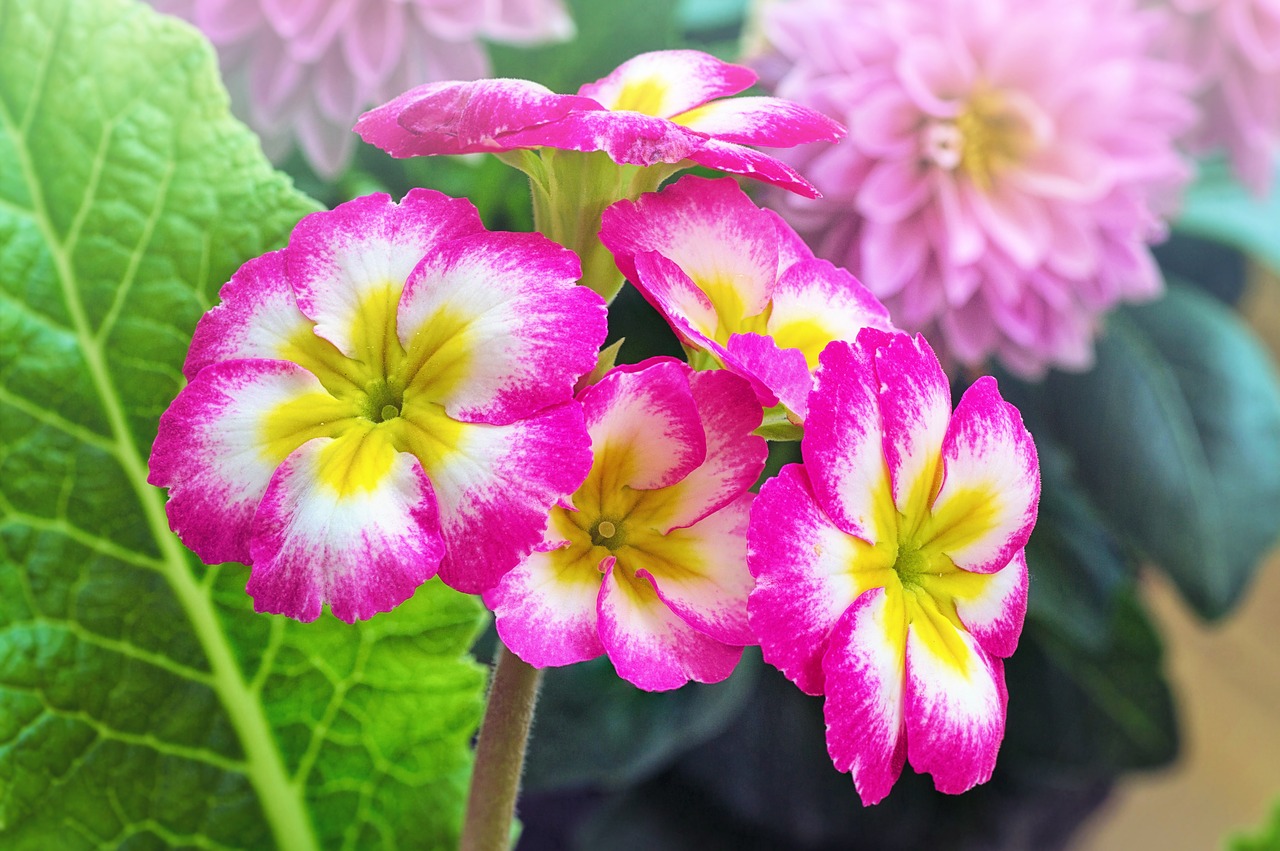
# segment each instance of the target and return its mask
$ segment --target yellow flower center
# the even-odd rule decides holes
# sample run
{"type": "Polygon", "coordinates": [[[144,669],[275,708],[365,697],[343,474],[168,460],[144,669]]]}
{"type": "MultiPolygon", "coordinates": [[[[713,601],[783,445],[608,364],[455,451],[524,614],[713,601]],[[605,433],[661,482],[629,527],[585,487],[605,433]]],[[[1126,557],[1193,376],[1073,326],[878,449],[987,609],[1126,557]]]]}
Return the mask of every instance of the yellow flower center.
{"type": "Polygon", "coordinates": [[[923,142],[926,159],[942,169],[961,173],[982,190],[989,190],[1001,172],[1024,161],[1036,145],[1034,129],[1025,109],[1021,108],[1017,98],[992,90],[979,90],[969,100],[956,119],[932,121],[925,126],[923,142]]]}
{"type": "Polygon", "coordinates": [[[263,419],[264,452],[277,464],[308,440],[322,436],[336,439],[323,458],[322,477],[335,491],[343,495],[376,488],[390,468],[395,452],[414,454],[429,475],[459,449],[466,426],[449,418],[440,401],[466,377],[472,363],[467,320],[443,308],[423,323],[406,351],[397,334],[397,311],[403,284],[373,287],[357,307],[350,338],[354,356],[349,357],[310,328],[299,332],[282,348],[281,357],[301,365],[317,377],[324,389],[280,405],[263,419]]]}

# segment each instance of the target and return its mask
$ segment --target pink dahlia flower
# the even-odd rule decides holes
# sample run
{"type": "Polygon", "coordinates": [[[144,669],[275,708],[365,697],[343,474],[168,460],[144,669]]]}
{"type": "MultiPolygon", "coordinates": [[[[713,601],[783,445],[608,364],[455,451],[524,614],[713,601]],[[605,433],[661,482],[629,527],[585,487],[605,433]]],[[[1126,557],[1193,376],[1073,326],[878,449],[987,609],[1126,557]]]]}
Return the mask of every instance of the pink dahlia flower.
{"type": "Polygon", "coordinates": [[[1175,26],[1169,41],[1172,56],[1191,68],[1196,76],[1196,87],[1202,114],[1189,139],[1197,153],[1225,148],[1239,177],[1259,195],[1267,192],[1271,184],[1277,154],[1280,149],[1280,0],[1164,0],[1175,11],[1175,26]]]}
{"type": "Polygon", "coordinates": [[[898,325],[928,333],[950,359],[977,366],[994,354],[1015,371],[1033,377],[1049,366],[1083,369],[1092,361],[1092,341],[1101,314],[1120,301],[1153,298],[1163,286],[1146,245],[1164,234],[1161,219],[1189,174],[1173,143],[1195,116],[1184,71],[1149,56],[1167,18],[1127,0],[793,0],[768,7],[763,31],[774,52],[760,62],[777,75],[776,92],[819,109],[852,127],[847,145],[797,151],[788,159],[807,173],[826,197],[817,202],[776,202],[821,255],[847,266],[885,302],[898,325]]]}
{"type": "Polygon", "coordinates": [[[621,677],[646,690],[670,690],[691,681],[716,682],[730,675],[745,646],[756,643],[747,623],[746,603],[752,582],[746,563],[746,531],[753,494],[747,491],[762,472],[767,452],[765,442],[750,433],[761,424],[761,411],[748,384],[725,371],[695,372],[677,360],[662,358],[615,369],[580,394],[595,455],[594,467],[567,507],[555,507],[541,547],[484,595],[505,646],[535,667],[563,665],[607,655],[621,677]]]}
{"type": "Polygon", "coordinates": [[[803,421],[812,384],[811,373],[825,344],[837,339],[853,340],[862,327],[892,328],[886,308],[850,274],[815,255],[775,212],[757,207],[731,178],[713,180],[689,175],[659,192],[615,204],[604,212],[599,239],[613,252],[619,269],[666,318],[689,352],[692,364],[724,367],[749,380],[765,408],[782,402],[798,421],[803,421]]]}
{"type": "Polygon", "coordinates": [[[953,414],[947,377],[924,339],[866,329],[854,343],[834,342],[823,352],[802,446],[804,463],[789,465],[763,486],[750,515],[748,560],[756,585],[749,598],[749,616],[766,658],[808,694],[824,695],[828,750],[838,770],[850,772],[865,805],[884,799],[908,760],[917,772],[932,774],[938,790],[957,794],[990,779],[1004,732],[1006,700],[1002,658],[1014,653],[1026,612],[1028,580],[1024,549],[1036,517],[1040,485],[1036,449],[1016,409],[1001,399],[994,378],[982,377],[967,390],[953,414]]]}
{"type": "Polygon", "coordinates": [[[550,508],[580,485],[591,464],[589,438],[571,388],[593,366],[606,330],[604,305],[597,295],[574,284],[580,269],[574,255],[539,235],[487,233],[471,203],[416,189],[397,206],[385,195],[367,196],[306,217],[295,227],[287,247],[247,262],[221,291],[222,303],[200,319],[184,369],[189,382],[162,417],[150,461],[150,483],[169,488],[168,515],[175,533],[208,564],[235,560],[251,566],[248,588],[258,610],[313,621],[325,605],[348,623],[396,607],[437,571],[450,586],[473,593],[490,587],[540,541],[550,508]]]}
{"type": "Polygon", "coordinates": [[[560,0],[213,0],[151,0],[157,8],[195,24],[214,43],[237,111],[262,137],[265,151],[277,162],[297,144],[316,171],[324,177],[335,177],[347,164],[356,141],[349,130],[362,110],[424,81],[448,79],[477,79],[491,71],[481,39],[519,43],[572,38],[575,29],[560,0]]]}

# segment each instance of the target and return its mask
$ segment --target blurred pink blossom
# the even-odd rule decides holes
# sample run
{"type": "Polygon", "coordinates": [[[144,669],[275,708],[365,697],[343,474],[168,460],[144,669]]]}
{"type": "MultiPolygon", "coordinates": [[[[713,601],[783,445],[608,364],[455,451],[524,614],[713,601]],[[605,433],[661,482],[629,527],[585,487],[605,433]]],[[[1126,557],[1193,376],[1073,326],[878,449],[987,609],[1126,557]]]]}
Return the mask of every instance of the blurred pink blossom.
{"type": "Polygon", "coordinates": [[[262,136],[264,149],[273,160],[279,161],[297,145],[319,175],[333,178],[345,168],[357,141],[350,128],[363,110],[416,85],[437,80],[482,78],[490,74],[489,60],[480,39],[523,44],[572,38],[575,28],[560,0],[151,0],[158,9],[194,23],[215,45],[236,112],[262,136]]]}
{"type": "Polygon", "coordinates": [[[1196,153],[1225,149],[1239,178],[1258,194],[1264,194],[1271,184],[1277,152],[1280,148],[1280,0],[1166,0],[1175,12],[1176,23],[1168,41],[1171,57],[1189,66],[1196,75],[1196,93],[1203,113],[1189,140],[1196,153]]]}
{"type": "Polygon", "coordinates": [[[1169,25],[1165,12],[1122,0],[793,0],[767,7],[761,32],[769,47],[755,62],[779,95],[816,108],[850,127],[847,143],[782,153],[826,196],[815,202],[774,196],[774,202],[820,255],[847,267],[886,303],[897,326],[926,332],[949,360],[978,366],[994,355],[1019,374],[1037,376],[1050,366],[1087,368],[1100,316],[1119,301],[1152,298],[1163,286],[1146,244],[1165,235],[1161,216],[1169,211],[1189,173],[1174,144],[1195,119],[1187,71],[1151,55],[1169,25]]]}

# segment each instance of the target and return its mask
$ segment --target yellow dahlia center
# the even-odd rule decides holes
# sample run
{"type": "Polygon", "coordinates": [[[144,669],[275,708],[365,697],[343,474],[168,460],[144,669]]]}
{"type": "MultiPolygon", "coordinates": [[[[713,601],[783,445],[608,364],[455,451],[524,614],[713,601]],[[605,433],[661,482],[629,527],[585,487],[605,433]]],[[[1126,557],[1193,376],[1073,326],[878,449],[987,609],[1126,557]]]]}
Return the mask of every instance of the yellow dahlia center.
{"type": "Polygon", "coordinates": [[[1028,116],[1020,109],[1016,99],[997,91],[983,90],[974,94],[956,118],[931,122],[925,129],[924,145],[926,158],[945,170],[960,172],[981,189],[989,189],[1001,172],[1024,161],[1035,145],[1034,131],[1028,116]]]}

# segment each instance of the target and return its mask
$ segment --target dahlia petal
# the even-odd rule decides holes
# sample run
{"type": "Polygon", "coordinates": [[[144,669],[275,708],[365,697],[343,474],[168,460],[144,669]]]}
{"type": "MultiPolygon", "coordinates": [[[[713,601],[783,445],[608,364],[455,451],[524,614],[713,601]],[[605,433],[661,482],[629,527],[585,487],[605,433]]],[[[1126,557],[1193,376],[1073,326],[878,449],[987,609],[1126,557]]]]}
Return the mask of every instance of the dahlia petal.
{"type": "Polygon", "coordinates": [[[677,264],[680,270],[697,284],[721,316],[737,318],[759,314],[767,306],[771,289],[779,273],[778,220],[755,205],[732,178],[710,179],[688,175],[658,193],[645,194],[635,201],[621,201],[608,208],[602,216],[600,239],[615,256],[621,272],[635,283],[638,279],[634,258],[652,250],[677,264]]]}
{"type": "Polygon", "coordinates": [[[961,97],[971,86],[975,70],[972,60],[963,50],[951,49],[953,45],[943,45],[941,40],[930,36],[920,36],[911,40],[900,52],[895,69],[904,91],[909,95],[917,107],[929,115],[941,118],[954,118],[960,113],[962,106],[961,97]]]}
{"type": "Polygon", "coordinates": [[[436,574],[444,551],[434,493],[416,458],[394,450],[385,431],[369,424],[363,429],[352,429],[336,439],[318,438],[307,442],[288,457],[275,472],[254,517],[251,550],[253,563],[246,591],[254,598],[256,611],[283,614],[305,621],[316,620],[326,602],[335,616],[349,623],[389,610],[410,598],[421,584],[436,574]]]}
{"type": "MultiPolygon", "coordinates": [[[[494,12],[491,0],[482,0],[482,2],[450,2],[446,3],[430,2],[412,2],[408,5],[422,26],[422,30],[433,35],[439,40],[445,42],[462,42],[474,38],[485,31],[486,18],[494,12]]],[[[459,77],[456,79],[472,79],[465,77],[459,77]]]]}
{"type": "Polygon", "coordinates": [[[891,594],[887,588],[875,588],[862,593],[840,617],[834,627],[822,663],[825,686],[824,716],[827,723],[827,748],[837,771],[850,772],[863,805],[873,805],[885,798],[900,775],[906,758],[907,744],[903,713],[906,627],[900,589],[891,594]]]}
{"type": "Polygon", "coordinates": [[[804,466],[792,464],[782,468],[779,475],[765,482],[752,508],[748,537],[748,565],[756,583],[748,602],[749,623],[760,641],[765,661],[777,667],[803,691],[812,695],[824,693],[823,657],[828,648],[829,635],[844,612],[868,588],[880,586],[892,576],[892,553],[885,555],[842,531],[822,509],[804,466]]]}
{"type": "Polygon", "coordinates": [[[1023,270],[1033,270],[1042,263],[1050,247],[1052,235],[1043,202],[1020,192],[997,189],[987,192],[971,188],[967,193],[969,206],[993,243],[1001,248],[1023,270]]]}
{"type": "Polygon", "coordinates": [[[755,636],[748,624],[747,603],[753,582],[746,560],[749,511],[754,495],[744,492],[738,498],[691,526],[675,529],[665,534],[637,536],[624,550],[626,564],[647,574],[665,605],[689,625],[717,641],[736,646],[756,644],[755,636]]]}
{"type": "Polygon", "coordinates": [[[668,608],[655,589],[652,577],[640,569],[634,577],[626,577],[615,564],[610,566],[601,589],[598,606],[598,619],[600,639],[619,676],[646,691],[663,691],[681,687],[691,680],[707,683],[722,681],[730,675],[741,656],[742,648],[722,643],[699,632],[668,608]]]}
{"type": "Polygon", "coordinates": [[[813,259],[794,264],[780,277],[772,296],[772,306],[767,328],[780,347],[802,351],[809,369],[816,368],[820,354],[827,344],[835,340],[854,341],[862,327],[873,327],[888,331],[893,329],[888,311],[863,284],[847,271],[824,260],[813,259]]]}
{"type": "Polygon", "coordinates": [[[877,162],[871,169],[857,194],[857,209],[864,217],[879,222],[898,222],[909,216],[921,207],[931,195],[931,184],[928,171],[914,160],[890,159],[877,162]]]}
{"type": "MultiPolygon", "coordinates": [[[[193,23],[216,45],[236,43],[262,26],[262,10],[254,0],[207,0],[193,6],[191,18],[193,23]]],[[[168,12],[161,4],[156,7],[168,12]]]]}
{"type": "Polygon", "coordinates": [[[303,105],[291,118],[292,131],[302,152],[318,175],[328,180],[336,179],[350,159],[354,146],[354,137],[344,131],[345,122],[337,123],[325,116],[316,104],[309,103],[303,105]]]}
{"type": "Polygon", "coordinates": [[[310,63],[318,61],[334,44],[344,26],[348,25],[360,4],[360,0],[328,0],[321,2],[306,0],[300,4],[282,3],[278,0],[267,0],[278,6],[271,16],[281,15],[282,7],[292,5],[300,10],[311,14],[311,19],[300,25],[286,37],[289,51],[299,62],[310,63]]]}
{"type": "MultiPolygon", "coordinates": [[[[560,0],[486,0],[483,32],[487,38],[515,44],[529,44],[548,41],[567,41],[574,37],[576,28],[572,18],[560,0]]],[[[472,4],[463,3],[464,7],[472,4]]]]}
{"type": "Polygon", "coordinates": [[[927,235],[916,219],[903,222],[866,222],[860,246],[861,272],[863,279],[878,297],[885,298],[898,294],[909,280],[917,279],[925,266],[931,250],[927,235]]]}
{"type": "Polygon", "coordinates": [[[398,307],[397,333],[406,353],[403,369],[414,378],[410,387],[427,394],[456,420],[508,423],[568,398],[577,379],[595,366],[597,351],[607,332],[604,301],[588,288],[575,285],[581,268],[577,256],[540,234],[482,233],[451,240],[425,256],[410,274],[398,307]]]}
{"type": "Polygon", "coordinates": [[[505,79],[489,79],[472,82],[446,82],[421,85],[362,115],[353,128],[364,140],[399,158],[424,155],[472,153],[507,150],[522,146],[505,142],[504,137],[518,131],[557,121],[577,110],[600,110],[599,105],[587,98],[555,94],[545,87],[529,81],[505,79]]]}
{"type": "Polygon", "coordinates": [[[992,573],[1006,566],[1025,545],[1035,521],[1040,485],[1036,448],[1016,408],[1001,399],[994,378],[983,376],[966,391],[952,417],[943,446],[943,478],[921,539],[946,554],[960,567],[973,572],[992,573]]]}
{"type": "Polygon", "coordinates": [[[363,94],[358,81],[339,52],[334,51],[326,55],[307,69],[314,84],[313,89],[314,101],[321,115],[329,122],[337,123],[339,127],[362,107],[363,94]]]}
{"type": "Polygon", "coordinates": [[[954,599],[957,615],[979,646],[992,656],[1005,657],[1012,655],[1018,643],[1026,613],[1029,580],[1024,551],[1020,549],[1009,564],[994,573],[982,574],[959,570],[928,578],[926,586],[934,595],[943,594],[954,599]]]}
{"type": "Polygon", "coordinates": [[[752,178],[807,198],[819,198],[822,194],[797,171],[777,158],[754,149],[712,138],[704,141],[700,147],[687,154],[689,159],[702,166],[752,178]]]}
{"type": "Polygon", "coordinates": [[[260,9],[270,22],[273,29],[285,38],[291,38],[306,30],[314,28],[322,19],[326,4],[325,0],[260,0],[260,9]]]}
{"type": "Polygon", "coordinates": [[[600,594],[601,573],[590,549],[566,545],[543,552],[535,552],[503,576],[495,586],[484,593],[484,603],[494,612],[496,629],[503,643],[525,662],[536,667],[561,666],[595,658],[605,653],[597,631],[597,600],[600,594]]]}
{"type": "Polygon", "coordinates": [[[665,118],[688,111],[713,99],[737,94],[752,85],[757,79],[755,72],[745,67],[727,63],[703,52],[691,50],[666,50],[642,54],[629,59],[604,78],[582,86],[577,94],[594,99],[608,110],[625,110],[665,118]]]}
{"type": "MultiPolygon", "coordinates": [[[[400,57],[409,23],[406,19],[408,13],[403,5],[392,3],[362,5],[359,14],[352,16],[342,34],[342,53],[351,74],[366,84],[376,85],[387,79],[400,57]]],[[[357,103],[356,108],[341,117],[348,118],[364,103],[357,103]]]]}
{"type": "Polygon", "coordinates": [[[638,372],[613,371],[580,395],[596,460],[586,485],[603,495],[620,491],[624,486],[644,490],[667,488],[685,478],[707,459],[708,444],[696,401],[691,391],[687,367],[677,362],[664,360],[638,372]]]}
{"type": "Polygon", "coordinates": [[[447,240],[484,230],[473,204],[463,199],[453,199],[432,190],[412,189],[398,205],[382,193],[357,198],[330,210],[306,215],[294,229],[284,257],[300,310],[315,322],[315,333],[333,343],[346,357],[385,366],[388,356],[384,349],[404,283],[420,260],[447,240]]]}
{"type": "Polygon", "coordinates": [[[949,383],[935,355],[922,335],[897,334],[874,352],[876,373],[880,382],[878,397],[883,417],[884,451],[893,488],[894,503],[908,523],[924,516],[935,489],[940,471],[941,451],[952,413],[949,383]]]}
{"type": "Polygon", "coordinates": [[[439,572],[446,585],[468,593],[480,593],[491,587],[541,541],[551,508],[578,488],[592,465],[589,437],[584,426],[581,406],[574,403],[549,407],[534,416],[509,425],[458,422],[449,417],[439,405],[407,399],[399,417],[393,420],[399,446],[419,458],[439,498],[442,534],[448,549],[439,572]]]}
{"type": "Polygon", "coordinates": [[[919,111],[905,94],[897,88],[885,86],[880,88],[875,94],[868,95],[860,107],[857,121],[850,126],[850,140],[865,153],[874,157],[900,156],[908,153],[915,147],[919,120],[919,111]]]}
{"type": "Polygon", "coordinates": [[[275,49],[264,49],[257,44],[247,60],[249,93],[255,108],[255,119],[274,129],[273,113],[296,112],[299,105],[310,101],[310,94],[305,86],[306,66],[294,58],[287,50],[275,49]]]}
{"type": "Polygon", "coordinates": [[[768,451],[767,442],[751,433],[762,424],[762,411],[749,385],[731,372],[717,370],[687,374],[688,384],[700,418],[705,440],[706,452],[702,463],[673,484],[663,487],[660,495],[662,508],[660,515],[651,515],[649,521],[666,533],[676,528],[691,526],[734,502],[757,481],[764,467],[768,451]]]}
{"type": "Polygon", "coordinates": [[[749,333],[730,335],[726,351],[720,356],[725,368],[747,379],[756,395],[759,408],[771,408],[780,402],[802,422],[807,418],[809,393],[813,390],[814,381],[804,355],[800,350],[792,348],[780,348],[774,337],[749,333]]]}
{"type": "Polygon", "coordinates": [[[956,266],[965,266],[975,262],[981,258],[986,248],[986,241],[973,213],[965,205],[966,197],[950,176],[939,176],[934,182],[935,199],[938,203],[937,212],[942,224],[944,242],[939,247],[942,253],[942,260],[956,266]]]}
{"type": "Polygon", "coordinates": [[[815,389],[810,396],[805,438],[802,444],[803,458],[819,502],[839,528],[870,543],[896,541],[897,515],[884,446],[884,427],[878,397],[879,382],[873,361],[876,349],[887,342],[888,335],[873,329],[863,329],[854,345],[839,340],[827,346],[821,354],[815,389]]]}
{"type": "Polygon", "coordinates": [[[295,364],[269,360],[232,360],[213,364],[197,373],[161,417],[149,464],[149,483],[170,488],[166,509],[172,530],[206,563],[250,562],[250,536],[254,512],[281,460],[306,440],[338,432],[357,412],[329,396],[315,376],[295,364]]]}
{"type": "Polygon", "coordinates": [[[912,622],[908,628],[906,647],[906,691],[904,703],[908,758],[916,772],[932,774],[937,790],[956,795],[990,779],[1004,732],[1007,699],[1002,660],[988,656],[968,633],[957,628],[939,614],[929,614],[912,622]]]}
{"type": "Polygon", "coordinates": [[[833,142],[845,136],[844,127],[819,112],[791,101],[770,97],[741,97],[714,101],[673,116],[671,120],[675,123],[727,143],[776,147],[789,147],[812,142],[833,142]]]}

